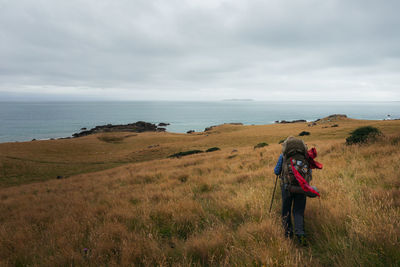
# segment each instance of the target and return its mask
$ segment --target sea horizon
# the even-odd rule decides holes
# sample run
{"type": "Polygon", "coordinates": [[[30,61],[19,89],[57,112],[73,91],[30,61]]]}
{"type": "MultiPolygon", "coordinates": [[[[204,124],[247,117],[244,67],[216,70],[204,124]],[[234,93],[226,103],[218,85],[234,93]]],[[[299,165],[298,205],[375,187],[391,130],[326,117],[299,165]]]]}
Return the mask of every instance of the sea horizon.
{"type": "Polygon", "coordinates": [[[400,102],[400,100],[305,100],[270,100],[248,99],[228,99],[206,100],[149,100],[145,99],[141,100],[126,100],[122,99],[118,100],[90,100],[86,99],[78,100],[61,100],[31,99],[27,100],[23,99],[19,99],[15,100],[0,100],[0,103],[18,103],[22,102],[37,103],[47,103],[52,102],[57,103],[61,102],[62,103],[72,103],[79,102],[77,103],[86,102],[90,103],[97,102],[272,102],[274,103],[281,102],[279,103],[288,102],[296,103],[301,102],[311,102],[315,103],[326,102],[349,103],[372,103],[395,102],[400,102]]]}

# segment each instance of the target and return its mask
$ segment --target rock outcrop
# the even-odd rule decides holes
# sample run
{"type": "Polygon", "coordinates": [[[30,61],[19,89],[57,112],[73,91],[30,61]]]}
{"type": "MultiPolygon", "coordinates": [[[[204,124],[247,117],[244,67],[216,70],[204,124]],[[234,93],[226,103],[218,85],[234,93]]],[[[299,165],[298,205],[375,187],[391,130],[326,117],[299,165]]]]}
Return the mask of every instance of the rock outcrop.
{"type": "Polygon", "coordinates": [[[302,119],[298,120],[288,121],[285,120],[277,121],[274,122],[277,123],[285,124],[288,123],[296,123],[303,122],[307,122],[306,120],[302,119]]]}
{"type": "Polygon", "coordinates": [[[75,137],[79,137],[86,136],[91,134],[109,132],[139,132],[137,133],[150,131],[153,132],[163,132],[167,130],[165,128],[161,128],[154,124],[142,121],[137,121],[139,122],[122,125],[114,125],[110,124],[99,126],[97,126],[89,130],[85,130],[78,133],[73,134],[72,136],[75,137]]]}
{"type": "Polygon", "coordinates": [[[324,118],[318,119],[313,122],[314,123],[319,123],[317,124],[325,123],[329,123],[339,121],[343,119],[347,119],[348,118],[347,115],[343,114],[332,114],[334,115],[330,115],[324,118]]]}

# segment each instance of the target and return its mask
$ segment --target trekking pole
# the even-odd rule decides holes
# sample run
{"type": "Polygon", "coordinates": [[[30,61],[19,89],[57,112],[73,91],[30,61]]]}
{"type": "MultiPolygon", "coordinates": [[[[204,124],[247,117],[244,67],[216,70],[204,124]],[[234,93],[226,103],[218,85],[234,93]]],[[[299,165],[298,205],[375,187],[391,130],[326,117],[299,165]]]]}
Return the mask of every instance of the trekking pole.
{"type": "Polygon", "coordinates": [[[270,206],[269,213],[271,212],[273,202],[274,196],[276,190],[276,186],[278,178],[278,175],[276,175],[276,178],[273,192],[270,206]]]}

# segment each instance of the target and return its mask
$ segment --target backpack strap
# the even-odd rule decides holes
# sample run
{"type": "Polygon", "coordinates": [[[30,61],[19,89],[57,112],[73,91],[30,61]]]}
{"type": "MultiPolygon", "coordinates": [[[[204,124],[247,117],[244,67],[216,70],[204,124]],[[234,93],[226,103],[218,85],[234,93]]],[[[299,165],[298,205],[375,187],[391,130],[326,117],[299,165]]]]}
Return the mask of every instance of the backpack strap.
{"type": "Polygon", "coordinates": [[[290,184],[289,178],[290,172],[289,168],[288,167],[288,161],[287,163],[288,157],[284,155],[283,156],[282,165],[282,169],[280,177],[281,181],[282,184],[286,185],[290,184]]]}

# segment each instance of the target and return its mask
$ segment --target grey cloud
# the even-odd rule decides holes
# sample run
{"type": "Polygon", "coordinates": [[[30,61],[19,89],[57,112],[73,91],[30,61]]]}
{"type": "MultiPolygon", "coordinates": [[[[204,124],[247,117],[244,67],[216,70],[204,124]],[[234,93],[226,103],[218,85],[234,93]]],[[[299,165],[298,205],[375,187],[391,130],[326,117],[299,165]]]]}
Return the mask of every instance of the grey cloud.
{"type": "Polygon", "coordinates": [[[282,1],[194,1],[104,0],[100,1],[86,0],[57,1],[53,0],[0,0],[0,93],[12,90],[24,92],[33,86],[37,93],[41,93],[40,86],[52,87],[56,93],[71,93],[71,87],[75,87],[74,94],[88,93],[78,88],[92,88],[92,92],[109,92],[103,95],[125,98],[148,97],[196,99],[200,96],[204,98],[217,98],[232,94],[249,98],[283,97],[277,91],[297,92],[303,90],[320,92],[320,97],[332,95],[331,90],[347,92],[351,98],[361,90],[377,94],[388,95],[390,100],[400,97],[397,88],[400,82],[396,75],[400,66],[400,20],[396,14],[400,7],[400,1],[320,1],[314,0],[282,1]]]}

